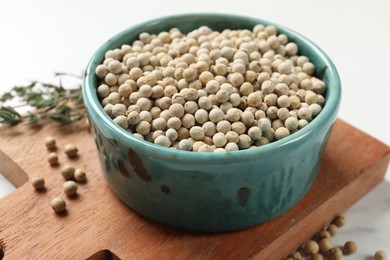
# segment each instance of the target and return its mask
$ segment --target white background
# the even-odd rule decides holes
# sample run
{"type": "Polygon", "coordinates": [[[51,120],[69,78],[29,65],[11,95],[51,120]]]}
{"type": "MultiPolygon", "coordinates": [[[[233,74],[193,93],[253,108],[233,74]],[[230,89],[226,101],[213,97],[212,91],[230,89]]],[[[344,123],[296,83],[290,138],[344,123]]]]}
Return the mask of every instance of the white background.
{"type": "MultiPolygon", "coordinates": [[[[53,72],[68,72],[79,73],[83,70],[96,49],[113,35],[134,24],[165,15],[195,12],[214,12],[238,14],[265,19],[284,25],[307,36],[322,48],[331,58],[338,69],[342,80],[343,94],[339,117],[390,146],[390,62],[390,14],[390,1],[384,0],[370,1],[364,0],[356,1],[315,1],[311,0],[299,1],[249,1],[245,0],[233,1],[168,1],[91,1],[61,0],[43,1],[0,0],[0,93],[16,84],[23,84],[30,80],[52,81],[53,72]]],[[[355,226],[345,227],[348,236],[340,234],[339,238],[363,240],[359,250],[360,255],[349,258],[362,259],[381,247],[390,253],[390,216],[383,216],[383,208],[389,208],[389,183],[384,183],[367,197],[347,213],[355,226]],[[360,230],[373,223],[367,224],[375,221],[378,232],[372,232],[368,240],[360,230]],[[370,205],[366,211],[357,209],[370,205]]],[[[12,189],[0,175],[0,195],[8,192],[12,189]]]]}

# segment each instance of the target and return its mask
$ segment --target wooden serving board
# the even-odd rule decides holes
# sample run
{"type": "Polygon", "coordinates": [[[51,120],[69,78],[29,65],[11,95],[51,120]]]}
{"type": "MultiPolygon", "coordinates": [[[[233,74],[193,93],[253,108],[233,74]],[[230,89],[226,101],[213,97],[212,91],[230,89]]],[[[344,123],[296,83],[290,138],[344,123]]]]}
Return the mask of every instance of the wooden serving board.
{"type": "Polygon", "coordinates": [[[389,147],[338,119],[334,126],[333,133],[329,141],[319,176],[313,187],[303,200],[285,214],[269,222],[246,230],[224,233],[198,233],[174,229],[144,218],[123,204],[112,192],[103,177],[94,142],[83,121],[63,128],[49,123],[32,127],[26,124],[11,128],[4,126],[0,127],[0,170],[18,189],[0,200],[0,253],[7,259],[163,259],[279,259],[287,255],[322,227],[331,221],[334,216],[343,212],[378,184],[382,180],[388,166],[390,155],[389,147]],[[65,197],[62,191],[63,178],[60,174],[60,167],[50,167],[46,160],[47,151],[42,140],[49,135],[54,136],[57,140],[60,165],[69,164],[83,169],[87,172],[88,182],[79,185],[78,197],[71,199],[65,197]],[[59,195],[66,199],[68,205],[66,214],[55,214],[49,204],[51,199],[59,195]],[[44,176],[46,180],[46,192],[36,192],[28,182],[29,178],[38,175],[44,176]],[[74,160],[67,159],[62,149],[66,143],[73,143],[78,146],[80,157],[74,160]]]}

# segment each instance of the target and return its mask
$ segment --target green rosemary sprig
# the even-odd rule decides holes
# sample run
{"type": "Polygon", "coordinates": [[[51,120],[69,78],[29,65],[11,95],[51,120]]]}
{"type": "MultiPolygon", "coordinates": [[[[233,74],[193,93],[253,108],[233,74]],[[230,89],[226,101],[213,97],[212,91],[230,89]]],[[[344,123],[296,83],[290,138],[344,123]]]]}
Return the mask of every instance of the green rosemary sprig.
{"type": "Polygon", "coordinates": [[[35,81],[34,81],[27,85],[23,86],[15,86],[9,91],[0,96],[0,123],[7,124],[13,126],[23,122],[34,124],[38,123],[41,118],[46,118],[59,123],[62,125],[72,123],[83,118],[85,111],[84,109],[81,89],[81,85],[71,89],[65,88],[62,85],[61,77],[66,76],[78,77],[81,81],[81,76],[65,73],[55,73],[55,76],[59,77],[59,85],[35,81]],[[22,106],[31,106],[31,110],[24,115],[19,114],[15,109],[22,106]],[[12,100],[17,100],[22,103],[12,107],[3,105],[4,103],[12,100]]]}

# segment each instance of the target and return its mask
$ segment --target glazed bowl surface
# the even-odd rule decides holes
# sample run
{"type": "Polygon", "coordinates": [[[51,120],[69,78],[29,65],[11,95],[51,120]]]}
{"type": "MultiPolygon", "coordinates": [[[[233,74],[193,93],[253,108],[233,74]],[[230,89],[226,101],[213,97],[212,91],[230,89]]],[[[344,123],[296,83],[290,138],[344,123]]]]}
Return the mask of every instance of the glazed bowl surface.
{"type": "Polygon", "coordinates": [[[137,212],[151,219],[173,227],[203,231],[228,231],[247,228],[272,219],[282,214],[294,206],[310,189],[317,176],[327,141],[339,107],[341,95],[341,85],[337,70],[327,55],[312,42],[303,36],[285,27],[264,20],[239,16],[219,14],[186,14],[160,18],[133,26],[111,38],[98,49],[88,64],[83,85],[83,95],[92,134],[96,143],[105,177],[114,192],[120,199],[137,212]],[[306,55],[316,67],[315,76],[320,74],[327,86],[325,106],[319,115],[304,128],[285,138],[257,148],[225,153],[211,153],[189,152],[166,148],[138,139],[120,127],[104,112],[96,92],[99,81],[94,72],[97,66],[103,62],[105,52],[125,44],[131,44],[141,32],[157,33],[176,27],[185,33],[204,25],[218,31],[225,29],[251,29],[258,23],[266,25],[275,25],[278,29],[278,33],[285,33],[290,40],[298,44],[300,55],[306,55]]]}

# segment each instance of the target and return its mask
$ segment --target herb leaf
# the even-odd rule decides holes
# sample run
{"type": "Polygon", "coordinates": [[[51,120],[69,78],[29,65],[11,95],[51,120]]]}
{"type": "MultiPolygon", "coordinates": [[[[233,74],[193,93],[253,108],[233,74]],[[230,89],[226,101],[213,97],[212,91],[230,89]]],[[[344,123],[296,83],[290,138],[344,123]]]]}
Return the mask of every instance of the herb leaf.
{"type": "Polygon", "coordinates": [[[80,120],[84,115],[83,97],[82,96],[81,86],[71,89],[67,89],[62,86],[61,77],[68,76],[80,79],[83,77],[78,75],[65,73],[55,73],[55,77],[59,77],[59,84],[46,83],[38,81],[33,81],[29,84],[24,86],[15,86],[9,91],[0,96],[0,123],[8,124],[12,126],[16,125],[22,122],[26,122],[30,124],[35,124],[39,122],[39,119],[45,117],[61,124],[68,124],[80,120]],[[33,108],[25,115],[21,116],[15,109],[17,107],[29,105],[33,108]],[[24,103],[15,107],[5,106],[5,102],[13,101],[13,99],[24,103]]]}

